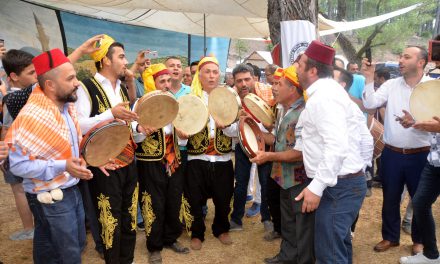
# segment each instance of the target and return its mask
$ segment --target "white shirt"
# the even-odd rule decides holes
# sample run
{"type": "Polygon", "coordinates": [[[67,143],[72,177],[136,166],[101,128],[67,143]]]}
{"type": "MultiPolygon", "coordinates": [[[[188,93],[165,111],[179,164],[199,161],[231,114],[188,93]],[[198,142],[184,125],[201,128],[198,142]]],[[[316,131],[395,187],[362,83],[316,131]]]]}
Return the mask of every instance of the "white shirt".
{"type": "MultiPolygon", "coordinates": [[[[389,80],[384,83],[375,91],[373,83],[366,84],[362,99],[365,108],[369,109],[373,109],[381,107],[386,103],[386,106],[384,122],[384,142],[395,147],[407,149],[425,147],[430,145],[430,138],[428,133],[412,128],[405,129],[396,119],[394,115],[401,116],[403,115],[402,109],[410,112],[409,101],[410,103],[410,97],[414,89],[409,86],[405,81],[403,77],[389,80]]],[[[432,78],[425,76],[420,81],[424,82],[432,78]]]]}
{"type": "MultiPolygon", "coordinates": [[[[88,92],[84,89],[87,89],[81,85],[77,90],[77,94],[78,98],[75,104],[77,111],[79,124],[81,129],[82,133],[85,134],[93,127],[99,123],[106,120],[114,118],[110,108],[102,113],[93,117],[90,117],[92,104],[91,103],[88,92]]],[[[109,100],[111,107],[123,102],[123,100],[120,94],[121,84],[120,80],[117,80],[116,85],[116,89],[114,89],[110,81],[99,73],[96,73],[94,77],[101,85],[109,100]]]]}
{"type": "Polygon", "coordinates": [[[319,79],[310,86],[306,91],[309,97],[305,107],[300,116],[296,128],[297,141],[294,149],[302,152],[303,156],[303,160],[308,178],[313,178],[312,182],[308,185],[308,189],[320,197],[325,189],[325,188],[337,185],[338,175],[344,175],[357,172],[365,168],[366,158],[371,160],[372,154],[372,147],[373,141],[371,135],[365,133],[367,130],[363,115],[356,105],[356,107],[342,86],[332,79],[319,79]],[[362,158],[361,153],[361,140],[360,133],[365,139],[364,144],[369,145],[370,153],[369,157],[362,158]],[[366,129],[361,129],[363,125],[366,129]]]}
{"type": "MultiPolygon", "coordinates": [[[[188,161],[193,160],[202,160],[212,162],[222,162],[231,160],[231,157],[232,153],[226,153],[228,154],[218,155],[209,155],[205,154],[197,155],[192,155],[188,154],[188,161]]],[[[237,137],[238,137],[238,126],[237,122],[235,122],[228,127],[222,130],[225,135],[232,138],[237,137]]],[[[209,119],[209,121],[208,119],[210,136],[211,139],[215,137],[215,121],[210,114],[209,119]]],[[[208,96],[209,96],[207,92],[203,91],[202,94],[202,99],[206,106],[208,103],[208,96]]]]}

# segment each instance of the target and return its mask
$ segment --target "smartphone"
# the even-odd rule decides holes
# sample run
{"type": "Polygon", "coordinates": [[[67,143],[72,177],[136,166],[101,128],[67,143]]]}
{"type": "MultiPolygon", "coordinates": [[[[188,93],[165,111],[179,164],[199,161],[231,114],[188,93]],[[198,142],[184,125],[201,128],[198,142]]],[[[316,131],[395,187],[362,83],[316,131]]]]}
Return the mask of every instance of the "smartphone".
{"type": "Polygon", "coordinates": [[[433,40],[429,40],[429,52],[428,50],[429,56],[429,61],[440,61],[440,41],[433,40]]]}
{"type": "Polygon", "coordinates": [[[370,64],[371,64],[372,60],[371,47],[368,47],[365,51],[365,56],[370,64]]]}
{"type": "Polygon", "coordinates": [[[144,58],[147,59],[157,59],[158,57],[158,52],[156,51],[146,50],[144,53],[144,58]]]}
{"type": "Polygon", "coordinates": [[[3,47],[4,45],[4,40],[2,39],[0,39],[0,46],[3,47]]]}

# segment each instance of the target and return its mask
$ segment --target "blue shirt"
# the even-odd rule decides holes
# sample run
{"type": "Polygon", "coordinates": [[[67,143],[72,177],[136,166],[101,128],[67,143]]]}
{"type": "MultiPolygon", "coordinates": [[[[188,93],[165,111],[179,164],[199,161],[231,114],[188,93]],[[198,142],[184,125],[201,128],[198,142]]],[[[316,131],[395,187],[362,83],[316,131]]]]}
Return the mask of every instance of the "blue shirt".
{"type": "Polygon", "coordinates": [[[362,96],[365,86],[365,77],[361,75],[357,74],[353,74],[353,83],[349,90],[349,94],[358,99],[362,100],[362,96]]]}
{"type": "MultiPolygon", "coordinates": [[[[188,86],[182,83],[181,86],[181,87],[177,93],[175,94],[173,94],[176,99],[178,99],[183,96],[191,93],[191,88],[188,86]]],[[[171,90],[170,92],[172,93],[171,90]]]]}
{"type": "MultiPolygon", "coordinates": [[[[24,179],[23,182],[24,191],[30,193],[36,193],[32,190],[36,187],[32,180],[33,178],[45,181],[49,181],[63,172],[66,171],[66,160],[43,160],[39,159],[31,160],[29,158],[29,154],[25,155],[22,154],[22,150],[17,146],[14,152],[10,151],[9,155],[10,167],[10,171],[15,175],[24,179]]],[[[79,157],[79,144],[76,129],[73,121],[68,112],[67,104],[66,104],[61,114],[65,121],[70,131],[70,143],[72,152],[74,157],[79,157]]],[[[61,189],[65,189],[77,184],[79,179],[70,176],[67,182],[60,186],[61,189]]]]}

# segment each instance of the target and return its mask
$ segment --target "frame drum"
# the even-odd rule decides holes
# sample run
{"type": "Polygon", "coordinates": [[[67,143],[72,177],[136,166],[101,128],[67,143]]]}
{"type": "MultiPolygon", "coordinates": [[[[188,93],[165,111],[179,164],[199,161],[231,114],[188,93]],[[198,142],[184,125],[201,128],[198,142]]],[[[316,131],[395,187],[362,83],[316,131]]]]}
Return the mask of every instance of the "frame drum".
{"type": "Polygon", "coordinates": [[[244,117],[246,118],[241,119],[239,123],[239,142],[243,150],[248,157],[251,158],[255,157],[258,151],[264,151],[265,144],[262,133],[257,123],[253,119],[249,117],[244,117]]]}
{"type": "Polygon", "coordinates": [[[251,115],[257,119],[266,127],[268,127],[272,125],[274,121],[274,114],[272,110],[269,106],[267,106],[269,105],[256,95],[254,94],[247,94],[243,100],[245,108],[251,113],[251,115]]]}
{"type": "Polygon", "coordinates": [[[130,140],[131,134],[130,128],[123,122],[113,119],[101,122],[91,129],[89,131],[83,138],[80,145],[80,152],[84,158],[88,165],[95,167],[103,166],[111,159],[116,158],[125,148],[130,140]]]}
{"type": "Polygon", "coordinates": [[[214,118],[214,120],[221,124],[221,125],[228,126],[237,121],[239,116],[239,112],[242,108],[241,101],[239,96],[235,90],[229,87],[224,87],[220,86],[211,91],[208,98],[208,107],[210,115],[214,118]]]}
{"type": "Polygon", "coordinates": [[[416,121],[426,121],[431,120],[435,116],[440,117],[440,105],[439,101],[440,95],[440,80],[431,80],[418,84],[413,91],[410,97],[410,111],[416,121]]]}
{"type": "Polygon", "coordinates": [[[202,99],[192,94],[188,94],[181,97],[176,101],[179,103],[179,110],[177,115],[173,122],[174,127],[188,135],[192,135],[196,134],[202,130],[207,124],[209,116],[208,110],[202,99]]]}
{"type": "Polygon", "coordinates": [[[175,99],[173,95],[168,92],[158,91],[153,91],[146,94],[140,98],[136,104],[134,111],[138,114],[138,122],[141,126],[159,129],[164,127],[173,121],[176,117],[179,109],[179,105],[175,99]]]}

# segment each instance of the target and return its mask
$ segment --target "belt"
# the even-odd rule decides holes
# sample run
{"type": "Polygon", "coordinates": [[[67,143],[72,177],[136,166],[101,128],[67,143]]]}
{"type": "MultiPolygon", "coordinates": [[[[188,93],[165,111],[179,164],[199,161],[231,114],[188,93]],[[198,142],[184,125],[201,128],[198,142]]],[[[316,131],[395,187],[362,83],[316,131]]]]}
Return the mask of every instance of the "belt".
{"type": "Polygon", "coordinates": [[[403,148],[399,148],[386,144],[385,143],[385,147],[386,147],[396,152],[403,154],[412,154],[424,152],[429,152],[430,150],[430,146],[423,147],[417,148],[413,148],[407,149],[403,148]]]}
{"type": "Polygon", "coordinates": [[[357,177],[364,176],[364,174],[363,170],[361,170],[357,172],[344,175],[340,175],[339,174],[338,179],[346,179],[353,178],[357,177]]]}

